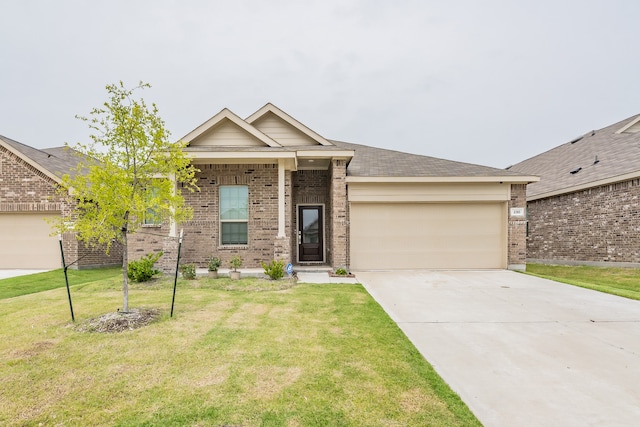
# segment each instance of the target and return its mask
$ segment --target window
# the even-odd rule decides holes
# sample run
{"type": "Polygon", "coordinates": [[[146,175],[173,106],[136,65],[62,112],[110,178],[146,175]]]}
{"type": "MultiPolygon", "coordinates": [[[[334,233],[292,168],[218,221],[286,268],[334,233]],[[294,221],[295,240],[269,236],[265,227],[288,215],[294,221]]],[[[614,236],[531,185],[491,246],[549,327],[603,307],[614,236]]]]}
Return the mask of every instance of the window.
{"type": "Polygon", "coordinates": [[[220,243],[223,245],[248,245],[248,186],[220,186],[220,243]]]}
{"type": "Polygon", "coordinates": [[[152,203],[159,197],[159,188],[152,187],[148,189],[146,195],[147,202],[155,205],[152,207],[148,207],[145,212],[143,224],[146,225],[161,225],[162,219],[160,214],[157,208],[157,203],[152,203]]]}

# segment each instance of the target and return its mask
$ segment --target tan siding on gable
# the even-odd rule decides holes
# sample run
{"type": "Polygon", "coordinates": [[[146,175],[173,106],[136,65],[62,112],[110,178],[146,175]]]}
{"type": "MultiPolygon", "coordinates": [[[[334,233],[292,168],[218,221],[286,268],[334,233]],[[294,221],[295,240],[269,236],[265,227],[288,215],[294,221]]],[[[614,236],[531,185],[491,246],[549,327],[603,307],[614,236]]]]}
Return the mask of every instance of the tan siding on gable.
{"type": "Polygon", "coordinates": [[[632,134],[640,132],[640,122],[638,122],[630,127],[623,132],[626,133],[632,134]]]}
{"type": "Polygon", "coordinates": [[[253,124],[254,126],[280,144],[284,146],[298,146],[319,145],[319,143],[293,127],[276,116],[272,114],[268,114],[253,124]]]}
{"type": "Polygon", "coordinates": [[[216,126],[196,138],[189,144],[192,146],[250,146],[265,146],[265,144],[235,124],[227,120],[225,120],[216,126]]]}

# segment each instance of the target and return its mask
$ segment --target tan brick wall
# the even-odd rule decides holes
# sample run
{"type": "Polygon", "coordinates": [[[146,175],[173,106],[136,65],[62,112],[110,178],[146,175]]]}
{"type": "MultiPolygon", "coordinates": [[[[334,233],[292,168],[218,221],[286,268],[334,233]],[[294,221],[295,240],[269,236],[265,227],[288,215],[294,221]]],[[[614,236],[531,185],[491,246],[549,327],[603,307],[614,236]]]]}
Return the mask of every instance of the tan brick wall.
{"type": "Polygon", "coordinates": [[[330,264],[334,267],[349,267],[349,247],[348,243],[349,237],[348,221],[349,223],[348,212],[347,192],[346,179],[346,168],[347,164],[345,160],[332,160],[331,169],[331,181],[330,185],[331,205],[331,222],[332,226],[331,241],[331,250],[330,264]]]}
{"type": "Polygon", "coordinates": [[[640,180],[636,179],[528,202],[529,231],[528,236],[528,258],[545,261],[566,261],[640,263],[640,180]]]}
{"type": "Polygon", "coordinates": [[[56,184],[53,180],[4,148],[0,146],[0,212],[62,211],[62,200],[55,192],[56,184]]]}
{"type": "MultiPolygon", "coordinates": [[[[208,259],[212,256],[222,258],[224,268],[233,255],[241,255],[244,268],[259,268],[262,261],[268,262],[274,258],[275,244],[278,232],[278,165],[197,165],[200,170],[196,175],[200,191],[183,193],[186,204],[192,207],[194,211],[193,219],[177,226],[185,230],[181,254],[181,264],[194,263],[199,267],[206,267],[208,259]],[[247,185],[249,189],[249,220],[248,227],[249,241],[246,246],[220,246],[219,241],[219,185],[247,185]]],[[[168,235],[168,224],[160,228],[152,228],[157,237],[144,232],[150,230],[145,227],[135,234],[129,252],[134,259],[152,251],[162,250],[166,253],[161,259],[162,269],[173,269],[176,254],[167,252],[167,247],[176,246],[175,239],[161,237],[168,235]]],[[[291,173],[286,173],[285,178],[285,233],[288,240],[291,236],[291,173]]],[[[289,240],[277,244],[291,247],[289,240]]]]}
{"type": "MultiPolygon", "coordinates": [[[[68,213],[71,208],[62,196],[56,193],[57,183],[52,179],[3,147],[0,147],[0,212],[51,212],[68,213]]],[[[63,238],[63,247],[65,254],[65,262],[73,268],[91,268],[112,265],[121,265],[122,259],[122,248],[116,245],[107,257],[102,250],[89,248],[78,241],[73,233],[64,233],[63,238]]]]}
{"type": "MultiPolygon", "coordinates": [[[[526,217],[513,217],[509,216],[508,223],[508,264],[511,268],[522,269],[526,262],[527,255],[526,236],[526,217]]],[[[511,198],[509,202],[509,213],[511,208],[526,208],[526,184],[511,184],[511,198]]]]}

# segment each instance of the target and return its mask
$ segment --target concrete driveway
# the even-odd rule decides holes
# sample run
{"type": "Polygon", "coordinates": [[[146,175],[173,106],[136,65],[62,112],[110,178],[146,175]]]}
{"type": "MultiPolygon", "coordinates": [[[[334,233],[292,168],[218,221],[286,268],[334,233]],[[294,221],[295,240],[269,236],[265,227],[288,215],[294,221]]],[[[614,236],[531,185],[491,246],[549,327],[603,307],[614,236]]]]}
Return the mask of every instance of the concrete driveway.
{"type": "Polygon", "coordinates": [[[460,396],[485,426],[640,426],[640,301],[630,300],[509,271],[404,271],[400,272],[356,272],[357,277],[443,378],[460,396]]]}

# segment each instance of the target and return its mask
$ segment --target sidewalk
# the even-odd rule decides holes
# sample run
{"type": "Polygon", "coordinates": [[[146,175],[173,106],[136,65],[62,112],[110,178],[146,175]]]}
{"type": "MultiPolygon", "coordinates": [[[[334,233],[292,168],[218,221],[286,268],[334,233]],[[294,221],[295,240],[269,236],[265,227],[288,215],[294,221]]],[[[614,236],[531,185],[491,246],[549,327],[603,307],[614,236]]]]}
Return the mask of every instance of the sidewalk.
{"type": "MultiPolygon", "coordinates": [[[[298,278],[298,283],[325,284],[336,284],[340,283],[347,284],[351,284],[360,283],[356,277],[345,277],[341,276],[337,277],[331,277],[328,270],[326,271],[319,271],[296,271],[298,278]]],[[[263,268],[241,268],[240,270],[243,276],[266,278],[263,268]]],[[[207,269],[203,268],[198,268],[196,271],[197,276],[206,276],[208,273],[207,269]]],[[[228,276],[230,269],[221,268],[217,271],[221,277],[228,276]]],[[[287,277],[286,272],[284,277],[287,277]]]]}

